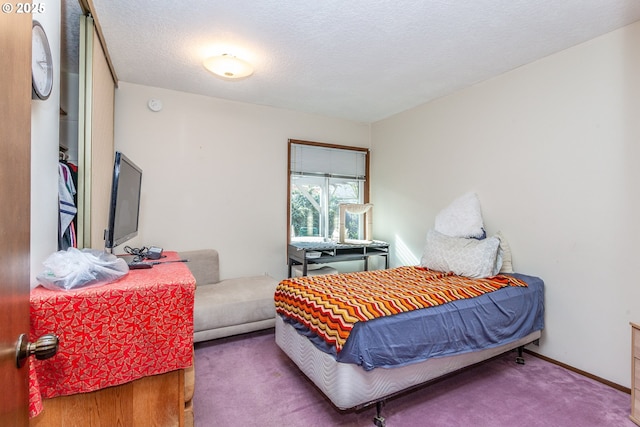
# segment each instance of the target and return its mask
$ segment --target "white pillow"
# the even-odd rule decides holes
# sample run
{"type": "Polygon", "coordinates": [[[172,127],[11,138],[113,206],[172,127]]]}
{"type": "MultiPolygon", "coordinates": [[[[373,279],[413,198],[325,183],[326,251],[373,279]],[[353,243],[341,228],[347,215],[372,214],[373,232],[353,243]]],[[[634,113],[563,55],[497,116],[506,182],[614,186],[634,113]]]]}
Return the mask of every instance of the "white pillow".
{"type": "Polygon", "coordinates": [[[486,236],[484,228],[479,199],[476,193],[468,193],[453,201],[450,205],[438,213],[435,219],[435,230],[443,234],[454,237],[477,238],[483,238],[486,236]]]}
{"type": "Polygon", "coordinates": [[[512,256],[510,247],[506,239],[502,233],[499,230],[495,235],[500,241],[500,250],[502,253],[502,266],[499,273],[512,273],[514,272],[512,264],[512,256]]]}
{"type": "Polygon", "coordinates": [[[430,230],[427,235],[427,241],[421,261],[421,266],[437,271],[452,272],[457,275],[475,278],[482,278],[494,276],[499,273],[502,263],[502,258],[498,253],[500,241],[497,237],[489,237],[482,240],[452,237],[445,235],[434,230],[430,230]]]}

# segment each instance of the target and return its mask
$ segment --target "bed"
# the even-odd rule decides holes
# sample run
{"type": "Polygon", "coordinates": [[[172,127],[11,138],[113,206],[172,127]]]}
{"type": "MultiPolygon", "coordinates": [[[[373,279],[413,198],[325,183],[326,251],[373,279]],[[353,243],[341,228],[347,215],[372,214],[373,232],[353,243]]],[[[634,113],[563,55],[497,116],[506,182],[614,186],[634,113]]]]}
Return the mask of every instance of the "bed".
{"type": "Polygon", "coordinates": [[[385,425],[380,412],[384,400],[395,394],[513,349],[522,348],[540,338],[544,323],[544,283],[540,278],[519,274],[503,274],[476,279],[417,266],[405,266],[386,270],[286,279],[280,282],[275,295],[277,316],[275,329],[276,343],[311,381],[341,410],[377,405],[378,413],[374,421],[377,425],[385,425]]]}

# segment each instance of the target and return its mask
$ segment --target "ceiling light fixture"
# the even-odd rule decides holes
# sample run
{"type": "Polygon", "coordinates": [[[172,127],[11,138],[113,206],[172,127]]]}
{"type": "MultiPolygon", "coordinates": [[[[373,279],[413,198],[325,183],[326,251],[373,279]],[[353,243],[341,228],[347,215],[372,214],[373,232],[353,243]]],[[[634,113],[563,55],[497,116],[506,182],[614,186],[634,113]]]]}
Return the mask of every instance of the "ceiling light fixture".
{"type": "Polygon", "coordinates": [[[247,77],[254,73],[253,67],[247,62],[229,54],[221,54],[223,55],[210,57],[204,60],[204,65],[207,70],[220,77],[227,79],[239,79],[247,77]]]}

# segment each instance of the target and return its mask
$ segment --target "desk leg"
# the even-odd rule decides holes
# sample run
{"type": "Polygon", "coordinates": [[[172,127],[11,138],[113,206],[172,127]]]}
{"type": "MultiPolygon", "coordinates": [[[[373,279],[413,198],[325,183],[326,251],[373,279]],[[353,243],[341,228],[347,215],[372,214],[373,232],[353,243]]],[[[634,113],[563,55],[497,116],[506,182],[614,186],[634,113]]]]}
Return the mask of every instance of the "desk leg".
{"type": "MultiPolygon", "coordinates": [[[[293,265],[298,265],[291,259],[289,259],[288,266],[288,278],[292,277],[293,270],[292,269],[293,265]]],[[[306,276],[307,274],[307,263],[306,258],[301,265],[302,267],[302,276],[306,276]]]]}
{"type": "Polygon", "coordinates": [[[368,271],[368,258],[366,255],[364,258],[364,271],[368,271]]]}
{"type": "Polygon", "coordinates": [[[389,267],[389,256],[387,253],[385,256],[384,254],[385,262],[385,269],[388,269],[389,267]]]}

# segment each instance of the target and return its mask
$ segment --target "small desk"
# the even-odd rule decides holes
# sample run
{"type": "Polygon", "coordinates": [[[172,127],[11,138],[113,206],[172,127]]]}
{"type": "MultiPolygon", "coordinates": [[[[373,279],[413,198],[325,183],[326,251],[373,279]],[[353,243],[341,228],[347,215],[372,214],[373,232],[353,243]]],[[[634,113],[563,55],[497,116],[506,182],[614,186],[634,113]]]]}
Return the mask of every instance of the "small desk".
{"type": "Polygon", "coordinates": [[[294,242],[289,244],[288,249],[288,277],[292,277],[292,267],[295,265],[302,265],[302,275],[306,277],[308,264],[320,264],[347,261],[364,260],[364,270],[368,271],[368,258],[372,256],[381,256],[385,258],[385,269],[389,267],[389,243],[375,240],[370,243],[348,243],[326,242],[294,242]],[[319,252],[321,256],[315,257],[311,257],[313,252],[319,252]]]}

